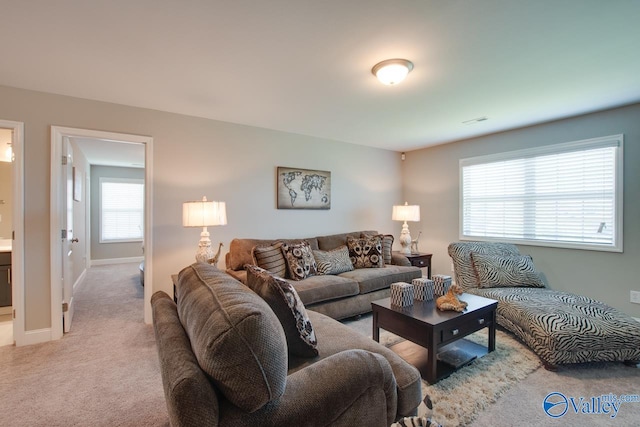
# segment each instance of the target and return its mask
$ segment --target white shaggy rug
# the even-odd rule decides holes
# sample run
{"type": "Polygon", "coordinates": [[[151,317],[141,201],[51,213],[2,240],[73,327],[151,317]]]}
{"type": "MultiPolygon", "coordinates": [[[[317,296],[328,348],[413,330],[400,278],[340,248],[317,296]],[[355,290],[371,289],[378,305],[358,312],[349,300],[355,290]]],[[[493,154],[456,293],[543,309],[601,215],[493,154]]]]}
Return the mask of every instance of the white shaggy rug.
{"type": "MultiPolygon", "coordinates": [[[[475,360],[471,364],[460,369],[448,377],[431,386],[424,380],[422,384],[423,396],[430,396],[434,408],[430,412],[423,403],[418,409],[418,415],[432,418],[447,427],[463,426],[468,425],[477,417],[478,413],[494,402],[513,385],[526,377],[541,366],[539,358],[525,346],[508,334],[499,330],[496,333],[496,350],[475,360]]],[[[371,337],[371,315],[366,315],[356,320],[348,320],[343,323],[371,337]]],[[[402,338],[381,329],[380,342],[387,347],[400,342],[402,338]]],[[[466,337],[470,340],[486,347],[488,333],[484,330],[466,337]]]]}

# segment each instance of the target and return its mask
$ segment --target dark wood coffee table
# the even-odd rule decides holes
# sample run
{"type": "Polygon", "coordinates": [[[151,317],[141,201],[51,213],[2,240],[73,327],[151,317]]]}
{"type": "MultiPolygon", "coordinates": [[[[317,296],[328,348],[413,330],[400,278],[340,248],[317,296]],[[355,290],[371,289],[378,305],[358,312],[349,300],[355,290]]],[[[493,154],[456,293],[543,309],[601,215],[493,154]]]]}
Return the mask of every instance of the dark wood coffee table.
{"type": "Polygon", "coordinates": [[[457,369],[469,363],[476,358],[495,350],[495,338],[497,301],[490,299],[465,293],[459,298],[468,303],[467,309],[461,313],[453,311],[441,311],[436,308],[435,301],[415,301],[412,306],[402,307],[391,305],[389,298],[372,302],[373,318],[373,339],[379,342],[379,332],[381,328],[409,340],[392,346],[391,349],[419,369],[424,379],[431,384],[448,376],[457,369]],[[462,338],[484,328],[488,328],[488,347],[484,347],[462,338]]]}

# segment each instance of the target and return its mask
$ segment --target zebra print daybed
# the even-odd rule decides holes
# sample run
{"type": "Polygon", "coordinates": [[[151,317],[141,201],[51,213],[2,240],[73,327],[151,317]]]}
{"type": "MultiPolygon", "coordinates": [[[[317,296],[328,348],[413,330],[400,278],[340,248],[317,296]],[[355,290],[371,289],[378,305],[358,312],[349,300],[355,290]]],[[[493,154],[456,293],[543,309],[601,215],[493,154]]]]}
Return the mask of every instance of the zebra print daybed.
{"type": "Polygon", "coordinates": [[[515,245],[502,243],[468,242],[458,242],[449,244],[448,252],[453,261],[456,281],[466,292],[498,300],[497,323],[517,336],[537,354],[548,369],[554,369],[556,365],[598,361],[621,361],[633,365],[640,361],[640,322],[618,310],[591,298],[554,290],[545,287],[534,267],[531,257],[521,255],[515,245]]]}

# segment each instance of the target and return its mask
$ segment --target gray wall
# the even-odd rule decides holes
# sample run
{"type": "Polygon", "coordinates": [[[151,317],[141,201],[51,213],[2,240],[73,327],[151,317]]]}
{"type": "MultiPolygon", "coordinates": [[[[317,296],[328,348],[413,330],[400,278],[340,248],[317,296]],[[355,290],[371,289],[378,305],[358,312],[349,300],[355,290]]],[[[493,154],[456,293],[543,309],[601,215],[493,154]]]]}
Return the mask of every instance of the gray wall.
{"type": "Polygon", "coordinates": [[[118,167],[91,165],[91,222],[91,260],[137,257],[143,257],[142,242],[100,243],[100,178],[104,177],[109,178],[125,178],[140,179],[144,180],[144,169],[138,168],[118,167]]]}
{"type": "Polygon", "coordinates": [[[24,122],[25,126],[25,329],[29,331],[51,327],[49,199],[51,138],[49,129],[52,125],[153,136],[153,157],[150,163],[153,169],[153,277],[152,290],[172,291],[171,275],[193,262],[200,230],[182,227],[182,202],[207,196],[211,200],[227,201],[228,226],[209,227],[213,243],[223,242],[226,250],[233,237],[292,237],[336,233],[359,229],[375,229],[396,235],[400,232],[400,224],[391,220],[391,205],[401,203],[401,176],[399,155],[394,152],[317,138],[138,108],[0,86],[0,119],[24,122]],[[332,171],[332,209],[324,211],[276,210],[275,174],[277,165],[332,171]]]}
{"type": "Polygon", "coordinates": [[[640,152],[640,103],[630,106],[539,125],[409,152],[402,170],[405,197],[408,202],[421,205],[421,222],[410,224],[412,236],[421,231],[420,250],[433,252],[434,273],[453,275],[447,249],[449,243],[458,240],[459,180],[458,160],[463,158],[623,133],[624,135],[624,253],[616,253],[531,246],[519,246],[521,252],[532,255],[537,268],[544,272],[552,288],[583,294],[603,301],[635,317],[640,317],[640,305],[629,303],[630,290],[640,290],[640,152]]]}

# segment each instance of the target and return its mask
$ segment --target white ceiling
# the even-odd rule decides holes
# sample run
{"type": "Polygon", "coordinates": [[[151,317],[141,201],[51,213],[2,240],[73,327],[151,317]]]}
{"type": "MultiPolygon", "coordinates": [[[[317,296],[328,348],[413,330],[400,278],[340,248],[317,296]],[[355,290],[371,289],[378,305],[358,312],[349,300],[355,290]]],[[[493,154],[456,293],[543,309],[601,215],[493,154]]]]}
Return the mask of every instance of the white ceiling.
{"type": "Polygon", "coordinates": [[[73,0],[0,0],[2,53],[0,57],[0,84],[197,116],[400,151],[409,150],[640,101],[640,1],[634,0],[412,0],[232,0],[121,0],[99,1],[73,0]],[[370,74],[371,67],[383,59],[406,57],[416,65],[405,81],[397,86],[383,86],[370,74]],[[489,120],[469,125],[462,122],[483,116],[489,120]]]}

